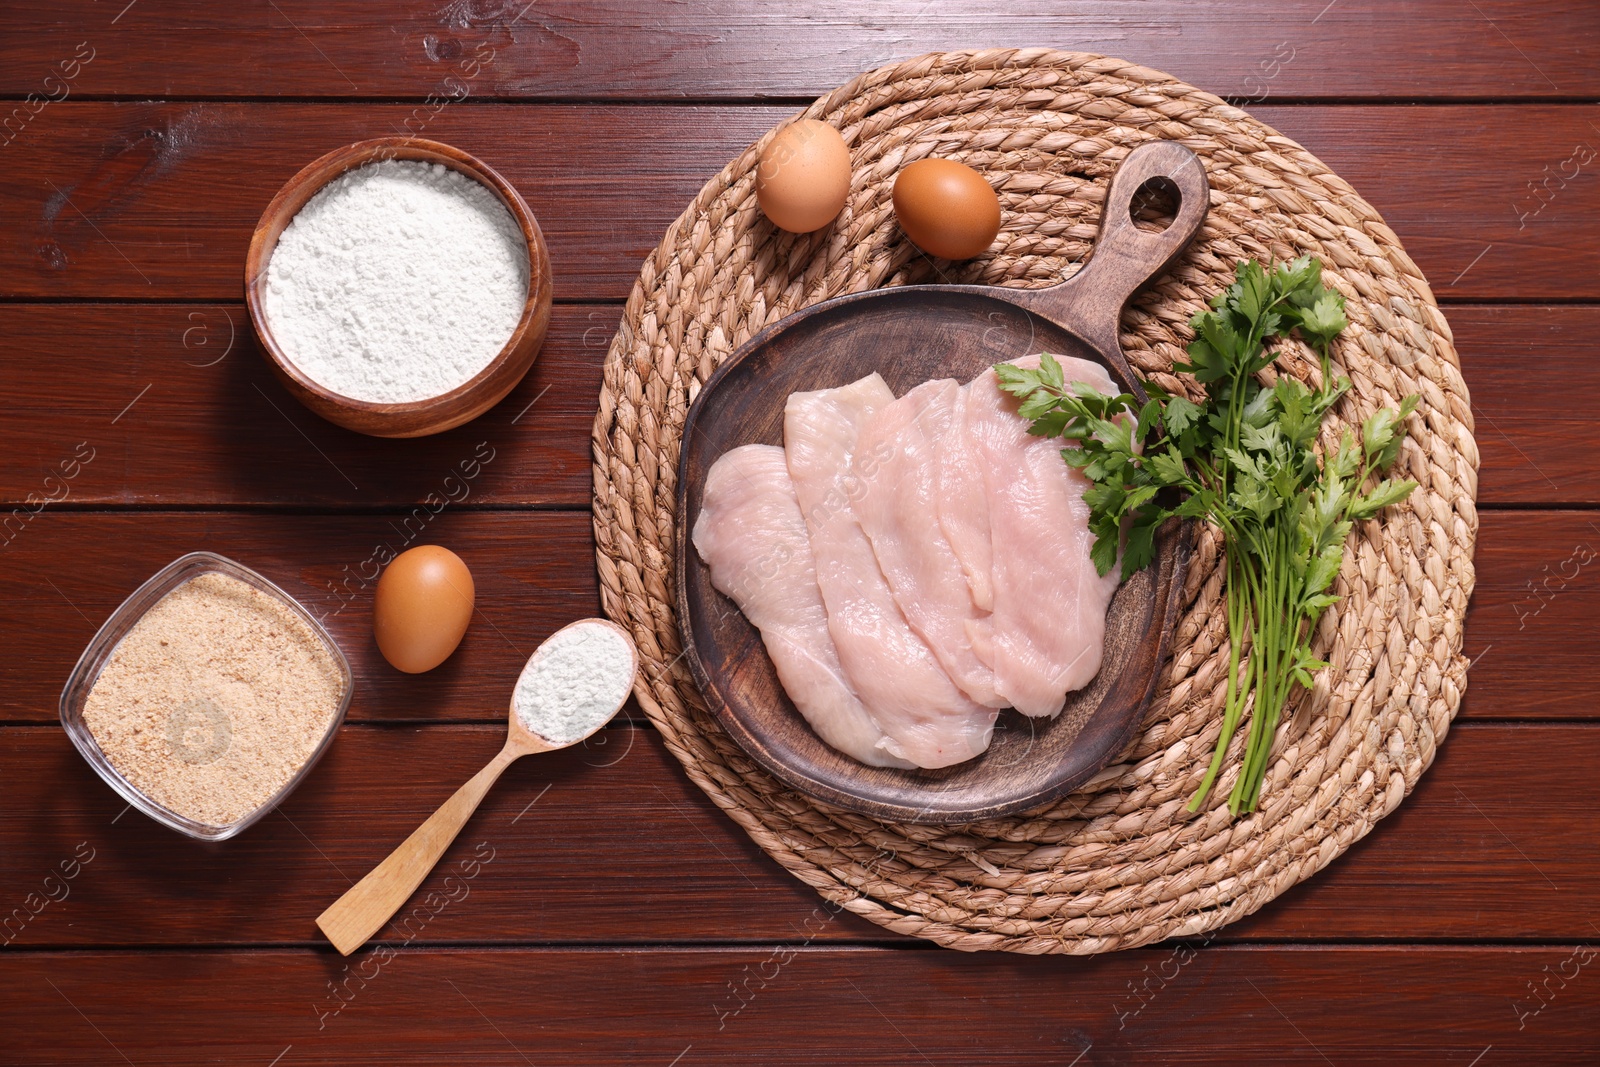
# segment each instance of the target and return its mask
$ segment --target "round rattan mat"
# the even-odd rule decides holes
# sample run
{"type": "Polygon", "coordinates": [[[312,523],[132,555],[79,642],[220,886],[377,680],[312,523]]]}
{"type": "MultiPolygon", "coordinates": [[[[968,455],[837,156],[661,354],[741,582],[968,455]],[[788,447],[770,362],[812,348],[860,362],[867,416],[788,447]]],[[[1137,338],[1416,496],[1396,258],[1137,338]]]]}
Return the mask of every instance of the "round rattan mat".
{"type": "MultiPolygon", "coordinates": [[[[865,73],[803,112],[837,125],[853,151],[851,198],[833,226],[804,237],[776,232],[757,211],[753,170],[765,136],[708,183],[645,262],[609,351],[594,429],[594,518],[604,610],[633,633],[642,655],[638,699],[689,776],[771,856],[831,903],[888,928],[960,949],[1087,954],[1205,932],[1247,915],[1332,861],[1400,803],[1430,763],[1461,701],[1467,665],[1461,654],[1463,618],[1473,583],[1477,457],[1468,398],[1449,330],[1426,282],[1376,211],[1305,149],[1225,102],[1159,72],[1100,56],[1044,50],[995,50],[927,55],[865,73]],[[1238,730],[1225,772],[1202,812],[1185,811],[1218,737],[1228,651],[1216,536],[1201,533],[1167,679],[1134,743],[1087,786],[1045,809],[958,828],[887,823],[829,807],[783,786],[746,758],[705,709],[681,655],[671,584],[675,480],[685,409],[712,370],[753,333],[801,307],[845,292],[939,279],[1021,286],[1047,285],[1089,258],[1109,175],[1129,150],[1152,137],[1179,140],[1204,160],[1213,193],[1205,228],[1178,264],[1127,309],[1121,340],[1135,368],[1172,389],[1183,385],[1166,372],[1191,337],[1186,320],[1230,281],[1236,260],[1316,255],[1347,300],[1351,324],[1336,345],[1335,360],[1355,384],[1329,421],[1330,433],[1414,392],[1422,397],[1400,465],[1420,486],[1407,502],[1353,532],[1336,590],[1345,597],[1319,624],[1318,649],[1332,665],[1280,725],[1258,813],[1231,820],[1225,806],[1247,731],[1238,730]],[[984,172],[1001,195],[1005,226],[988,255],[955,265],[928,261],[898,233],[890,203],[891,182],[901,166],[925,156],[956,158],[984,172]]],[[[1277,370],[1306,377],[1317,373],[1306,349],[1285,344],[1277,370]]]]}

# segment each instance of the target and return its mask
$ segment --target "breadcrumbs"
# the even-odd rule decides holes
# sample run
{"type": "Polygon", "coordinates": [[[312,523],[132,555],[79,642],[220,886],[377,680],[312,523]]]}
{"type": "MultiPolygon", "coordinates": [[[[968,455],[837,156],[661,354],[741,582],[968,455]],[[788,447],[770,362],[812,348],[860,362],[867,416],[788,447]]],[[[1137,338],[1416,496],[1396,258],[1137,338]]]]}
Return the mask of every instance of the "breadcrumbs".
{"type": "Polygon", "coordinates": [[[83,720],[111,764],[133,785],[169,811],[215,828],[234,824],[275,796],[317,749],[340,706],[343,676],[334,655],[304,620],[276,598],[230,575],[206,572],[167,592],[126,634],[107,661],[86,698],[83,720]]]}

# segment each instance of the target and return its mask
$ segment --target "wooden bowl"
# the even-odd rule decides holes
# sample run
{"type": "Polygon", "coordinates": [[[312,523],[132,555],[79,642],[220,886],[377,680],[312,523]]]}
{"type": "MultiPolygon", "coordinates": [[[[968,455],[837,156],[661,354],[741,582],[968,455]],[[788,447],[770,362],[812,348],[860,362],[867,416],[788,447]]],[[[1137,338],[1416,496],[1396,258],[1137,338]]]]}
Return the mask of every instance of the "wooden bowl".
{"type": "Polygon", "coordinates": [[[523,378],[535,360],[547,330],[552,304],[552,289],[548,253],[539,227],[529,208],[512,185],[487,164],[454,147],[421,138],[385,137],[353,143],[318,158],[290,179],[267,206],[252,236],[245,267],[245,295],[251,321],[275,374],[289,392],[306,407],[331,422],[373,436],[397,438],[423,436],[444,431],[474,419],[500,401],[523,378]],[[272,336],[263,308],[268,263],[282,232],[306,203],[330,181],[348,170],[378,160],[407,160],[444,164],[492,190],[516,219],[529,249],[529,286],[523,313],[509,340],[495,358],[472,379],[445,393],[423,400],[400,403],[376,403],[343,396],[316,382],[294,365],[272,336]]]}
{"type": "Polygon", "coordinates": [[[1207,209],[1208,187],[1203,167],[1191,152],[1174,142],[1152,142],[1132,151],[1113,178],[1093,259],[1066,283],[1034,290],[945,285],[913,286],[848,295],[814,305],[763,330],[732,355],[705,384],[686,416],[679,470],[675,551],[678,619],[687,664],[719,723],[753,758],[781,781],[826,802],[882,819],[916,823],[967,823],[1044,805],[1085,782],[1120,753],[1135,733],[1158,686],[1178,610],[1191,543],[1191,527],[1172,519],[1157,532],[1155,560],[1119,587],[1107,610],[1103,664],[1089,685],[1069,695],[1061,715],[1036,720],[1002,710],[989,749],[972,760],[936,771],[870,767],[830,747],[813,731],[784,691],[758,632],[732,602],[712,586],[709,572],[690,541],[710,466],[727,451],[747,443],[783,444],[784,407],[790,392],[837,387],[877,371],[898,396],[930,378],[967,381],[993,364],[1044,351],[1097,361],[1128,391],[1142,398],[1143,391],[1119,344],[1119,313],[1135,290],[1167,268],[1198,231],[1207,209]],[[1172,225],[1157,234],[1135,227],[1130,212],[1134,192],[1152,182],[1175,191],[1180,200],[1172,225]]]}

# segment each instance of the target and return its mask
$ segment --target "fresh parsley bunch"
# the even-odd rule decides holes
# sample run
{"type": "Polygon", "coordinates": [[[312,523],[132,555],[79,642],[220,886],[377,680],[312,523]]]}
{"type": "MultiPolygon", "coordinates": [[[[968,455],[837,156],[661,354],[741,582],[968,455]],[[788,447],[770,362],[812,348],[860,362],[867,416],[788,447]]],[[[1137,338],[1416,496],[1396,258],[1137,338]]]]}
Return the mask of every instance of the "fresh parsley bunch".
{"type": "Polygon", "coordinates": [[[1109,572],[1121,552],[1123,578],[1150,563],[1156,529],[1171,516],[1210,521],[1225,535],[1230,665],[1223,726],[1210,766],[1188,808],[1198,811],[1220,770],[1228,745],[1253,695],[1254,707],[1242,770],[1228,802],[1232,814],[1255,810],[1277,722],[1293,686],[1312,687],[1314,671],[1327,666],[1310,651],[1312,632],[1321,613],[1339,598],[1328,591],[1340,568],[1350,526],[1409,496],[1416,483],[1387,477],[1368,489],[1369,477],[1394,465],[1405,437],[1404,420],[1415,408],[1417,396],[1367,418],[1359,436],[1347,428],[1332,452],[1317,449],[1323,417],[1351,383],[1331,373],[1328,348],[1347,324],[1342,295],[1322,284],[1320,261],[1303,256],[1269,271],[1257,262],[1238,263],[1235,282],[1190,321],[1196,338],[1174,371],[1193,375],[1206,394],[1201,404],[1144,383],[1150,398],[1142,403],[1131,394],[1106,396],[1080,383],[1067,387],[1060,364],[1046,353],[1035,371],[1007,364],[996,367],[1003,389],[1018,398],[1034,434],[1062,437],[1066,462],[1082,470],[1092,484],[1085,494],[1096,539],[1091,557],[1102,575],[1109,572]],[[1315,389],[1285,375],[1266,387],[1257,377],[1275,361],[1267,340],[1294,331],[1315,349],[1321,362],[1321,383],[1315,389]]]}

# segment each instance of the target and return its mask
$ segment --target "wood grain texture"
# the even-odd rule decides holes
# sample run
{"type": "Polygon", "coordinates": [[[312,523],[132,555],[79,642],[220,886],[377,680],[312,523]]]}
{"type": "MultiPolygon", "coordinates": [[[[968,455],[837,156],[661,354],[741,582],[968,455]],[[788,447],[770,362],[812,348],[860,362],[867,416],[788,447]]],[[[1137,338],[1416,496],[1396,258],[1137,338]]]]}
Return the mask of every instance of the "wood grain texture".
{"type": "MultiPolygon", "coordinates": [[[[97,103],[68,100],[45,109],[5,151],[16,178],[0,186],[0,222],[15,238],[0,245],[0,296],[15,298],[239,299],[245,251],[259,213],[282,183],[317,155],[340,144],[402,130],[410,109],[400,105],[261,103],[97,103]]],[[[1600,298],[1600,163],[1574,161],[1576,147],[1600,148],[1590,109],[1581,105],[1491,106],[1400,107],[1258,107],[1253,113],[1324,160],[1380,210],[1440,295],[1451,300],[1600,298]]],[[[528,201],[550,247],[556,300],[625,299],[641,260],[703,183],[771,126],[792,114],[791,107],[488,106],[447,107],[424,128],[427,136],[469,151],[504,174],[528,201]]]]}
{"type": "MultiPolygon", "coordinates": [[[[208,548],[258,569],[322,616],[360,679],[349,713],[353,721],[499,721],[507,685],[542,637],[573,619],[598,613],[591,522],[586,512],[506,512],[447,507],[421,526],[414,512],[326,515],[261,512],[77,513],[46,508],[0,548],[0,597],[20,610],[0,623],[0,640],[9,653],[0,666],[0,721],[54,722],[60,689],[80,652],[102,621],[139,583],[184,552],[208,548]],[[370,636],[372,562],[381,552],[426,542],[446,544],[463,557],[474,572],[479,608],[460,649],[433,672],[409,677],[386,666],[370,636]]],[[[1592,511],[1485,512],[1477,548],[1478,586],[1468,617],[1465,653],[1475,661],[1461,715],[1467,718],[1595,718],[1589,644],[1585,637],[1600,606],[1600,521],[1592,511]]]]}
{"type": "Polygon", "coordinates": [[[1016,0],[1000,5],[973,0],[888,0],[867,6],[845,0],[817,0],[800,8],[741,0],[702,0],[650,7],[622,0],[571,0],[549,10],[508,0],[446,5],[420,0],[375,6],[358,0],[284,0],[272,5],[223,5],[197,0],[134,8],[74,0],[59,5],[15,7],[0,18],[0,36],[13,43],[0,62],[0,91],[11,96],[41,91],[41,81],[87,37],[96,53],[70,83],[72,93],[132,96],[424,97],[469,91],[474,98],[662,99],[820,95],[865,69],[918,53],[980,47],[1061,47],[1115,56],[1166,71],[1224,97],[1518,97],[1600,96],[1600,77],[1585,46],[1600,30],[1594,7],[1583,0],[1559,0],[1533,10],[1512,0],[1479,0],[1474,7],[1440,0],[1394,5],[1378,0],[1287,0],[1269,7],[1233,0],[1196,7],[1173,0],[1151,3],[1098,0],[1065,8],[1048,0],[1016,0]]]}
{"type": "MultiPolygon", "coordinates": [[[[0,732],[0,919],[0,974],[6,952],[57,947],[205,944],[323,944],[311,919],[399,843],[501,746],[504,727],[486,726],[345,727],[323,761],[282,808],[223,847],[189,841],[131,810],[90,770],[55,726],[5,727],[0,732]],[[83,842],[92,860],[49,905],[26,900],[83,842]]],[[[782,940],[915,942],[828,906],[766,856],[687,779],[653,730],[617,725],[577,748],[521,761],[506,774],[382,939],[424,943],[665,942],[782,940]],[[404,925],[431,892],[456,898],[432,920],[425,910],[404,925]],[[462,862],[475,858],[483,867],[461,891],[462,862]]],[[[1600,909],[1600,862],[1591,849],[1571,848],[1572,830],[1589,817],[1591,768],[1600,757],[1600,729],[1590,725],[1465,725],[1455,729],[1413,797],[1345,856],[1252,917],[1219,932],[1221,941],[1596,939],[1590,921],[1600,909]]]]}
{"type": "MultiPolygon", "coordinates": [[[[411,441],[378,441],[339,429],[300,410],[273,382],[240,305],[0,304],[0,377],[7,385],[0,397],[0,512],[61,490],[45,483],[84,441],[97,455],[69,484],[65,501],[75,505],[149,504],[350,507],[419,504],[485,442],[496,456],[470,484],[470,504],[587,507],[590,498],[589,437],[603,359],[620,315],[616,305],[559,305],[535,369],[505,401],[475,422],[437,437],[411,441]],[[324,454],[351,478],[355,489],[330,468],[324,454]]],[[[1600,504],[1600,470],[1574,442],[1585,440],[1594,425],[1570,395],[1600,393],[1600,362],[1592,356],[1592,339],[1600,333],[1600,308],[1585,306],[1462,305],[1446,308],[1473,400],[1482,464],[1479,501],[1483,504],[1600,504]]]]}
{"type": "Polygon", "coordinates": [[[1600,395],[1600,360],[1594,359],[1595,338],[1600,335],[1600,308],[1589,306],[1465,306],[1446,308],[1472,398],[1476,441],[1481,457],[1478,503],[1493,505],[1537,503],[1600,504],[1600,465],[1593,463],[1587,442],[1596,431],[1594,419],[1572,398],[1600,395]]]}
{"type": "MultiPolygon", "coordinates": [[[[411,107],[396,105],[81,103],[69,100],[44,111],[8,149],[13,167],[24,161],[33,174],[25,184],[0,186],[0,220],[24,237],[0,250],[0,295],[240,299],[247,243],[261,212],[284,182],[319,155],[349,142],[406,131],[411,107]]],[[[550,252],[555,299],[623,299],[641,260],[685,202],[731,157],[792,108],[523,107],[492,105],[448,107],[418,132],[471,153],[504,175],[522,194],[540,225],[550,252]]]]}
{"type": "Polygon", "coordinates": [[[0,457],[0,499],[14,507],[52,496],[72,505],[176,504],[278,505],[355,508],[421,504],[431,494],[459,503],[586,507],[590,498],[590,431],[604,353],[617,324],[618,308],[603,305],[557,306],[544,349],[531,372],[503,402],[474,422],[434,437],[382,441],[335,426],[305,410],[277,383],[257,343],[242,305],[0,305],[0,382],[0,457]],[[94,457],[65,481],[61,467],[83,443],[94,457]]]}
{"type": "Polygon", "coordinates": [[[1589,1060],[1600,987],[1589,973],[1551,985],[1542,1010],[1518,1030],[1519,1014],[1538,1005],[1527,987],[1550,973],[1593,965],[1594,948],[1558,944],[1547,947],[1322,948],[1211,948],[1195,952],[1152,949],[1067,961],[1010,955],[820,948],[521,950],[402,953],[349,968],[331,954],[258,952],[27,955],[0,974],[0,1014],[19,1062],[63,1064],[150,1063],[289,1063],[658,1064],[862,1065],[1091,1064],[1468,1064],[1492,1045],[1501,1062],[1537,1067],[1589,1060]]]}
{"type": "Polygon", "coordinates": [[[162,566],[188,551],[211,550],[254,568],[297,598],[325,624],[350,661],[357,682],[349,714],[353,720],[427,721],[442,716],[504,723],[509,694],[527,658],[548,634],[576,619],[599,614],[589,515],[578,512],[474,512],[446,506],[437,513],[378,513],[332,516],[285,513],[41,513],[5,546],[0,598],[36,603],[49,616],[13,617],[0,630],[7,654],[0,666],[0,718],[54,719],[59,691],[84,645],[124,597],[162,566]],[[405,675],[385,663],[371,635],[371,598],[381,559],[423,542],[443,544],[459,555],[473,572],[477,607],[462,644],[442,665],[422,675],[405,675]]]}
{"type": "Polygon", "coordinates": [[[1600,514],[1589,512],[1490,513],[1483,515],[1475,558],[1477,583],[1468,616],[1464,652],[1472,662],[1462,714],[1471,718],[1498,715],[1516,718],[1590,718],[1596,714],[1590,635],[1600,606],[1600,514]]]}
{"type": "Polygon", "coordinates": [[[1567,1064],[1594,1059],[1600,988],[1594,976],[1593,723],[1480,723],[1474,718],[1593,719],[1596,511],[1495,511],[1493,505],[1600,504],[1590,425],[1571,400],[1595,392],[1597,308],[1483,304],[1600,300],[1600,187],[1592,150],[1600,8],[1588,0],[1253,2],[896,0],[773,5],[758,0],[463,2],[65,0],[0,10],[0,140],[8,175],[0,193],[0,596],[0,719],[40,724],[0,727],[0,920],[36,906],[82,841],[95,858],[0,951],[0,1061],[22,1063],[794,1063],[1567,1064]],[[1372,946],[1246,945],[1050,960],[931,952],[822,905],[692,787],[653,731],[618,725],[580,749],[513,768],[425,887],[418,942],[382,964],[320,948],[310,916],[379,859],[498,747],[505,682],[538,637],[597,606],[587,514],[480,511],[485,506],[584,507],[598,366],[642,257],[707,177],[798,104],[881,62],[931,49],[1042,44],[1133,58],[1243,104],[1321,157],[1382,211],[1446,304],[1474,397],[1485,509],[1466,651],[1475,658],[1463,716],[1413,797],[1346,856],[1218,939],[1382,941],[1372,946]],[[405,130],[459,145],[508,174],[545,228],[559,301],[548,345],[523,385],[477,423],[424,442],[363,442],[292,407],[248,342],[239,281],[250,230],[275,189],[300,166],[336,144],[405,130]],[[153,570],[195,546],[231,553],[322,606],[360,676],[353,723],[284,810],[222,848],[188,842],[121,808],[53,724],[60,683],[98,621],[153,570]],[[330,591],[384,542],[403,547],[410,503],[465,487],[422,534],[463,552],[479,580],[481,610],[459,654],[433,674],[408,679],[386,668],[369,640],[362,583],[330,591]],[[69,494],[30,520],[4,519],[22,500],[53,497],[69,494]],[[461,483],[480,441],[496,455],[461,483]],[[60,81],[81,43],[94,57],[60,81]],[[1433,939],[1543,945],[1415,945],[1433,939]],[[231,314],[241,345],[220,356],[231,314]]]}

